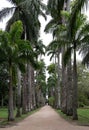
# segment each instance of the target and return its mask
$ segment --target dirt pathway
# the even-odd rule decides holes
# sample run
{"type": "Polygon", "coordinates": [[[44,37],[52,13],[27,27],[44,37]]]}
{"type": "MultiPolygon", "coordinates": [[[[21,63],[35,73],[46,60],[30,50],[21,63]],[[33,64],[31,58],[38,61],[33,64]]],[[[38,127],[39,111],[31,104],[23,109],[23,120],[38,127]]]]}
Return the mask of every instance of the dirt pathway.
{"type": "Polygon", "coordinates": [[[16,125],[9,128],[0,128],[0,130],[89,130],[89,127],[79,126],[78,126],[71,124],[63,119],[49,106],[44,106],[46,107],[41,108],[41,110],[32,115],[28,117],[24,120],[16,125]]]}

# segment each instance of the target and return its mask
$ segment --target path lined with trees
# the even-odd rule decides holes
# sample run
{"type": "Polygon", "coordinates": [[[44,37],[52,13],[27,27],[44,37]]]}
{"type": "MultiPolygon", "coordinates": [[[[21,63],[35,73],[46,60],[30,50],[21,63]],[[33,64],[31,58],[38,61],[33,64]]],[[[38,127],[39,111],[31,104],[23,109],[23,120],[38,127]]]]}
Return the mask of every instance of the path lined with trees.
{"type": "Polygon", "coordinates": [[[68,116],[72,116],[72,120],[78,120],[78,115],[77,111],[78,107],[89,107],[89,88],[88,84],[89,76],[89,72],[87,68],[89,68],[89,22],[86,17],[81,11],[87,4],[88,0],[72,0],[74,1],[68,0],[48,0],[47,5],[46,5],[40,0],[7,0],[12,3],[13,7],[6,7],[0,10],[0,20],[4,20],[5,17],[12,13],[12,16],[7,23],[5,31],[0,30],[0,105],[4,110],[4,106],[8,112],[8,121],[14,121],[16,117],[18,117],[40,107],[44,106],[47,101],[51,105],[56,109],[61,109],[62,112],[68,116]],[[40,33],[41,23],[39,17],[41,15],[46,19],[48,14],[52,18],[46,26],[44,32],[53,34],[53,41],[46,47],[40,39],[40,33]],[[42,56],[46,54],[51,55],[50,60],[54,59],[54,63],[46,67],[45,63],[42,56]],[[83,61],[84,67],[80,64],[78,68],[77,57],[77,50],[83,55],[83,61]],[[46,81],[46,70],[49,74],[49,77],[46,81]],[[45,98],[48,96],[48,100],[45,98]]]}
{"type": "MultiPolygon", "coordinates": [[[[23,120],[23,121],[19,123],[14,126],[8,128],[4,128],[4,130],[30,130],[28,129],[33,130],[76,130],[74,129],[79,130],[88,130],[89,128],[89,127],[79,126],[72,124],[68,122],[59,116],[55,111],[56,110],[54,110],[49,106],[45,106],[43,107],[39,110],[39,111],[23,120]]],[[[3,128],[0,128],[0,130],[3,130],[3,128]]]]}

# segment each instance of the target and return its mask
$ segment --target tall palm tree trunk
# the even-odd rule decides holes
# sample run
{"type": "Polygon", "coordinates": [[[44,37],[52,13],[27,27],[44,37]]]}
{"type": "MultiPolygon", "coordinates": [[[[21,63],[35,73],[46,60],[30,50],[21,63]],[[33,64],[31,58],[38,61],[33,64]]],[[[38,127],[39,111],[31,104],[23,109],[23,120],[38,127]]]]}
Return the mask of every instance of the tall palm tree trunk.
{"type": "Polygon", "coordinates": [[[23,76],[23,80],[22,89],[22,114],[26,114],[27,112],[27,95],[26,82],[27,82],[26,79],[26,72],[23,76]]]}
{"type": "Polygon", "coordinates": [[[73,110],[72,101],[73,103],[72,98],[73,97],[72,94],[73,89],[72,80],[72,72],[71,63],[71,59],[70,59],[67,66],[67,85],[66,83],[67,87],[67,113],[65,113],[69,116],[72,116],[73,114],[73,110]]]}
{"type": "Polygon", "coordinates": [[[78,106],[77,101],[77,87],[78,89],[77,80],[77,71],[76,58],[76,43],[74,43],[74,57],[73,70],[73,120],[78,120],[77,109],[78,106]]]}
{"type": "Polygon", "coordinates": [[[34,68],[32,66],[31,73],[31,78],[32,90],[32,106],[34,110],[36,106],[36,104],[35,94],[35,90],[34,77],[34,68]]]}
{"type": "Polygon", "coordinates": [[[17,91],[17,112],[16,117],[20,117],[21,115],[21,109],[20,111],[21,107],[21,73],[18,67],[17,69],[17,81],[18,79],[17,88],[18,86],[17,91]]]}
{"type": "Polygon", "coordinates": [[[58,49],[57,59],[58,59],[57,71],[58,75],[57,84],[57,107],[56,105],[57,109],[60,108],[60,49],[58,49]]]}
{"type": "Polygon", "coordinates": [[[13,88],[12,84],[13,86],[12,81],[12,64],[10,60],[9,67],[9,98],[8,111],[8,121],[13,121],[14,120],[14,116],[13,103],[13,88]]]}
{"type": "Polygon", "coordinates": [[[62,51],[62,81],[61,94],[61,109],[63,113],[66,113],[67,111],[67,94],[66,81],[67,78],[66,67],[64,63],[64,59],[65,49],[63,46],[62,51]]]}
{"type": "MultiPolygon", "coordinates": [[[[70,116],[74,115],[73,114],[73,110],[72,101],[72,88],[73,90],[72,85],[72,70],[71,61],[71,57],[69,61],[68,60],[67,69],[67,113],[66,114],[70,116]]],[[[68,13],[69,11],[70,13],[70,4],[71,0],[67,0],[66,5],[68,13]]],[[[67,50],[69,47],[71,46],[67,46],[67,50]]]]}
{"type": "Polygon", "coordinates": [[[29,112],[31,110],[30,97],[31,93],[30,89],[31,85],[31,68],[29,63],[27,63],[27,111],[29,112]]]}

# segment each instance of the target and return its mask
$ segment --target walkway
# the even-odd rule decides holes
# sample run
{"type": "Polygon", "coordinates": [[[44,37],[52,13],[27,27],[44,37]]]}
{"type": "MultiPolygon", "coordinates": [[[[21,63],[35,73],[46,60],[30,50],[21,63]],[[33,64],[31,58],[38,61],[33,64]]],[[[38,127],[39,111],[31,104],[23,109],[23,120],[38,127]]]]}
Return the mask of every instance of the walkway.
{"type": "Polygon", "coordinates": [[[46,106],[42,108],[41,107],[40,111],[39,111],[32,115],[28,117],[24,120],[19,123],[15,126],[13,126],[9,128],[0,128],[0,130],[89,130],[89,127],[79,126],[78,126],[71,124],[63,119],[49,106],[46,106]]]}

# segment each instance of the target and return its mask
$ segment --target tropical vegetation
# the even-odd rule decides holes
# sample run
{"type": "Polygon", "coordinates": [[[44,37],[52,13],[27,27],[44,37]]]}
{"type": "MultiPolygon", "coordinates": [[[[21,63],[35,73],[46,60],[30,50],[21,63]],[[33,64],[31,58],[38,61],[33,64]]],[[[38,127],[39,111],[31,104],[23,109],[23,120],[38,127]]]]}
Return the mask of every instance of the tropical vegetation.
{"type": "Polygon", "coordinates": [[[47,103],[57,109],[59,109],[68,116],[72,116],[73,120],[78,120],[78,115],[77,111],[78,107],[84,107],[89,106],[89,72],[88,68],[89,66],[89,23],[85,14],[81,13],[87,3],[87,0],[72,0],[74,1],[68,0],[48,0],[47,5],[45,5],[42,1],[38,0],[7,0],[12,3],[12,7],[3,8],[0,12],[0,20],[2,20],[11,13],[12,16],[7,23],[5,31],[0,30],[0,106],[8,108],[8,121],[12,121],[15,120],[15,116],[20,117],[24,114],[26,114],[31,111],[44,105],[47,103]],[[46,19],[47,15],[51,15],[51,19],[46,26],[44,32],[53,34],[53,39],[51,43],[46,47],[43,42],[40,38],[40,32],[41,24],[39,18],[40,15],[46,19]],[[49,56],[51,61],[54,61],[47,67],[43,58],[46,54],[49,56]],[[77,60],[77,52],[82,55],[82,61],[80,64],[77,60]],[[46,70],[48,73],[50,77],[46,78],[46,70]],[[14,115],[14,110],[16,110],[16,115],[14,115]]]}

